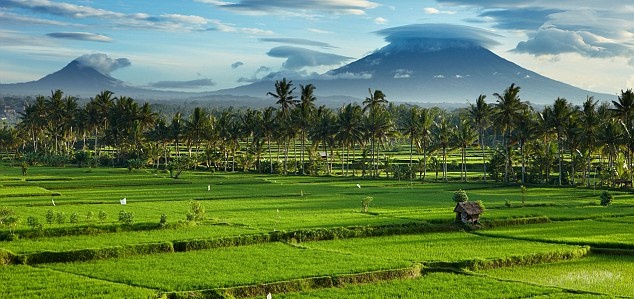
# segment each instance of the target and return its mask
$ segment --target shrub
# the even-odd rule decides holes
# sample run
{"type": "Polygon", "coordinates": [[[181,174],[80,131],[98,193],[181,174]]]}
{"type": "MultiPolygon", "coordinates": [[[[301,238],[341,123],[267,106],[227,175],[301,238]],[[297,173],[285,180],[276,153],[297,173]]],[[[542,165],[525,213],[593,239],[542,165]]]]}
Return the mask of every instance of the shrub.
{"type": "Polygon", "coordinates": [[[475,203],[481,208],[483,212],[487,209],[486,208],[482,201],[480,200],[475,201],[475,203]]]}
{"type": "Polygon", "coordinates": [[[25,161],[24,160],[21,164],[22,175],[25,176],[26,176],[28,172],[29,164],[25,161]]]}
{"type": "Polygon", "coordinates": [[[367,196],[361,201],[362,207],[362,213],[367,213],[369,208],[370,203],[373,201],[373,197],[369,196],[367,196]]]}
{"type": "Polygon", "coordinates": [[[507,198],[505,201],[505,207],[509,208],[513,207],[512,206],[511,200],[510,202],[507,198]]]}
{"type": "Polygon", "coordinates": [[[59,224],[61,224],[65,222],[66,220],[66,215],[62,212],[58,212],[56,215],[56,222],[59,224]]]}
{"type": "Polygon", "coordinates": [[[454,193],[453,197],[453,201],[457,203],[460,202],[466,202],[469,200],[467,195],[465,191],[461,189],[460,189],[454,193]]]}
{"type": "Polygon", "coordinates": [[[187,220],[190,221],[199,221],[204,220],[205,216],[205,208],[200,201],[190,200],[189,205],[189,210],[187,214],[187,220]]]}
{"type": "Polygon", "coordinates": [[[160,218],[159,226],[162,228],[165,228],[166,227],[168,223],[167,220],[167,216],[166,214],[162,214],[160,218]]]}
{"type": "Polygon", "coordinates": [[[527,192],[527,188],[523,185],[520,186],[521,198],[522,206],[525,206],[525,196],[527,192]]]}
{"type": "Polygon", "coordinates": [[[27,219],[27,225],[33,230],[42,230],[42,225],[37,218],[33,216],[29,216],[27,219]]]}
{"type": "Polygon", "coordinates": [[[613,200],[613,195],[609,192],[605,190],[604,190],[601,195],[600,197],[602,206],[610,206],[613,200]]]}
{"type": "Polygon", "coordinates": [[[53,211],[49,209],[46,214],[45,218],[47,223],[50,225],[55,221],[55,215],[53,211]]]}
{"type": "Polygon", "coordinates": [[[19,222],[19,218],[15,215],[15,211],[12,209],[5,207],[1,208],[0,209],[0,227],[2,227],[7,226],[9,230],[10,235],[14,236],[15,229],[17,226],[19,222]]]}
{"type": "Polygon", "coordinates": [[[99,210],[98,217],[101,222],[104,222],[107,218],[107,213],[105,211],[101,210],[100,212],[99,210]]]}
{"type": "Polygon", "coordinates": [[[131,212],[127,212],[123,210],[122,209],[119,213],[119,221],[124,224],[128,225],[132,225],[134,222],[134,214],[131,212]]]}
{"type": "Polygon", "coordinates": [[[71,213],[70,219],[70,223],[78,223],[79,219],[79,217],[77,213],[73,213],[72,215],[71,213]]]}
{"type": "Polygon", "coordinates": [[[87,221],[91,221],[93,220],[95,215],[94,212],[90,211],[89,212],[88,211],[86,215],[86,219],[87,221]]]}

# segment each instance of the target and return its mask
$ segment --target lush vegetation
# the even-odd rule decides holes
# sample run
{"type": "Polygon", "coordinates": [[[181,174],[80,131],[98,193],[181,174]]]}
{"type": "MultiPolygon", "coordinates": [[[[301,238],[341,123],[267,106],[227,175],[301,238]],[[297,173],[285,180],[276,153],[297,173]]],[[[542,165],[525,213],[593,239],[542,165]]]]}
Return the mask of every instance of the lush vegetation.
{"type": "Polygon", "coordinates": [[[71,162],[79,166],[117,165],[132,170],[147,167],[169,170],[170,177],[178,178],[184,169],[199,168],[277,174],[331,174],[393,177],[400,180],[425,179],[431,171],[435,179],[448,180],[452,171],[458,173],[459,180],[492,178],[497,181],[565,185],[631,185],[634,166],[631,149],[634,142],[629,133],[634,129],[634,92],[630,89],[620,92],[617,101],[600,103],[591,97],[584,100],[582,105],[574,105],[564,98],[558,98],[550,105],[538,110],[521,98],[520,87],[513,84],[503,91],[493,95],[495,102],[486,102],[486,95],[474,96],[477,100],[467,108],[453,111],[389,103],[389,96],[378,90],[370,90],[362,104],[350,103],[336,110],[320,105],[314,94],[315,86],[309,84],[297,90],[291,81],[276,81],[270,93],[272,106],[260,110],[227,108],[208,111],[202,107],[168,116],[160,116],[148,102],[141,104],[131,98],[104,90],[81,107],[76,97],[66,95],[60,90],[52,91],[50,96],[40,96],[29,102],[16,127],[3,127],[0,136],[0,144],[7,153],[21,162],[21,175],[28,176],[29,167],[40,164],[58,166],[71,162]]]}
{"type": "Polygon", "coordinates": [[[495,96],[496,103],[488,103],[482,95],[469,108],[450,111],[389,103],[381,90],[371,90],[365,102],[332,109],[317,104],[313,85],[301,86],[296,96],[292,81],[280,80],[269,94],[277,108],[208,110],[201,108],[162,117],[151,105],[103,91],[81,107],[78,100],[58,90],[29,102],[17,125],[0,129],[0,275],[1,298],[223,298],[264,297],[269,291],[277,298],[369,298],[472,297],[591,298],[631,295],[633,236],[628,229],[634,221],[632,138],[626,133],[634,130],[634,92],[622,91],[617,101],[604,104],[589,98],[579,107],[562,98],[538,111],[520,98],[518,86],[513,85],[495,96]],[[477,225],[454,223],[456,202],[469,200],[487,206],[477,225]]]}

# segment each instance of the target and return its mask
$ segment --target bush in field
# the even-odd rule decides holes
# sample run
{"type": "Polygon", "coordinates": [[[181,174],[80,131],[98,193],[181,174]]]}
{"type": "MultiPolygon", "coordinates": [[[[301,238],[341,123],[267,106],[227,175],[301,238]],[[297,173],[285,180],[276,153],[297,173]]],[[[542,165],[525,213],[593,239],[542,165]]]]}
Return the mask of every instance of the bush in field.
{"type": "Polygon", "coordinates": [[[171,179],[172,178],[177,179],[183,171],[190,168],[193,164],[193,162],[191,158],[186,156],[179,156],[181,157],[176,157],[171,160],[168,164],[167,167],[169,171],[171,179]]]}
{"type": "Polygon", "coordinates": [[[42,230],[42,225],[37,218],[33,216],[29,216],[27,219],[27,225],[33,230],[42,230]]]}
{"type": "Polygon", "coordinates": [[[523,185],[520,186],[521,198],[522,206],[525,206],[525,196],[527,192],[527,188],[523,185]]]}
{"type": "Polygon", "coordinates": [[[187,220],[190,221],[199,221],[204,220],[205,216],[205,208],[200,201],[190,200],[189,205],[189,210],[187,214],[187,220]]]}
{"type": "Polygon", "coordinates": [[[613,195],[609,192],[604,190],[600,196],[601,202],[600,202],[602,206],[610,206],[613,200],[613,195]]]}
{"type": "Polygon", "coordinates": [[[166,227],[168,223],[167,219],[167,215],[166,214],[162,214],[160,218],[159,226],[162,228],[165,228],[166,227]]]}
{"type": "Polygon", "coordinates": [[[486,208],[482,201],[480,200],[475,201],[475,203],[480,207],[483,212],[487,209],[486,208]]]}
{"type": "Polygon", "coordinates": [[[70,223],[78,223],[79,219],[79,217],[77,213],[73,213],[72,215],[71,213],[70,219],[70,223]]]}
{"type": "Polygon", "coordinates": [[[513,207],[512,206],[511,200],[510,202],[507,198],[505,201],[505,207],[509,208],[513,207]]]}
{"type": "Polygon", "coordinates": [[[29,164],[25,161],[24,160],[21,164],[22,174],[24,176],[26,176],[28,172],[29,164]]]}
{"type": "Polygon", "coordinates": [[[95,215],[94,212],[90,211],[89,212],[88,211],[86,215],[86,219],[87,221],[91,221],[93,220],[95,215]]]}
{"type": "Polygon", "coordinates": [[[101,222],[104,222],[106,220],[108,216],[106,212],[102,210],[100,212],[99,210],[98,217],[101,222]]]}
{"type": "Polygon", "coordinates": [[[59,224],[61,224],[65,222],[66,220],[66,214],[62,212],[58,212],[56,215],[56,222],[59,224]]]}
{"type": "Polygon", "coordinates": [[[140,159],[131,159],[127,160],[127,167],[129,172],[130,172],[134,169],[141,169],[144,165],[144,161],[140,159]]]}
{"type": "Polygon", "coordinates": [[[369,206],[372,201],[373,201],[373,197],[369,196],[367,196],[361,201],[362,207],[362,213],[368,213],[369,206]]]}
{"type": "Polygon", "coordinates": [[[45,218],[47,223],[50,225],[55,221],[55,215],[53,211],[49,209],[46,214],[45,218]]]}
{"type": "Polygon", "coordinates": [[[9,231],[9,232],[13,237],[15,230],[15,229],[19,223],[19,218],[15,215],[15,211],[12,209],[5,207],[1,208],[0,209],[0,227],[8,227],[9,231]]]}
{"type": "Polygon", "coordinates": [[[453,197],[453,201],[457,203],[460,202],[467,202],[469,199],[465,191],[461,189],[460,189],[454,193],[453,197]]]}
{"type": "Polygon", "coordinates": [[[123,210],[122,209],[119,213],[119,222],[120,222],[126,225],[132,225],[134,222],[134,214],[131,212],[127,212],[123,210]]]}

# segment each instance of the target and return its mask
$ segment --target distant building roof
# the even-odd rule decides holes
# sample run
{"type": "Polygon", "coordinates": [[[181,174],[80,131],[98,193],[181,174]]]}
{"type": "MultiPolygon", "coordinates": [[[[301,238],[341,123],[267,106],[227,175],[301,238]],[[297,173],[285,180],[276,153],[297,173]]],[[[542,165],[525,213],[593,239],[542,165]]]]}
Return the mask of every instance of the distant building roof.
{"type": "Polygon", "coordinates": [[[460,213],[464,212],[468,214],[469,215],[478,215],[482,213],[483,211],[479,204],[475,202],[459,202],[454,209],[454,212],[460,212],[460,213]]]}

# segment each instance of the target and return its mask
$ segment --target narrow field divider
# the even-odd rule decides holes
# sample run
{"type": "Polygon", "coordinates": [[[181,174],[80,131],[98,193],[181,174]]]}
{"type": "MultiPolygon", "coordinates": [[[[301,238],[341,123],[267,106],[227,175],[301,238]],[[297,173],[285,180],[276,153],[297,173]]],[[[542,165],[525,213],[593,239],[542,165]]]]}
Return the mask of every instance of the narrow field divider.
{"type": "Polygon", "coordinates": [[[200,298],[213,299],[236,298],[261,297],[265,296],[269,293],[274,294],[306,291],[316,289],[339,287],[364,283],[373,283],[397,279],[408,279],[420,277],[424,271],[420,264],[416,264],[411,267],[395,269],[382,270],[358,273],[316,277],[303,278],[262,284],[204,290],[166,293],[167,297],[171,299],[200,298]]]}

